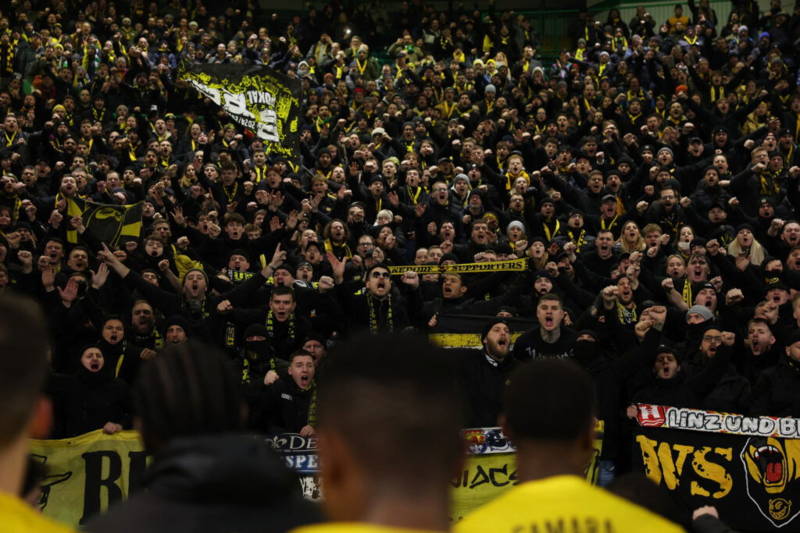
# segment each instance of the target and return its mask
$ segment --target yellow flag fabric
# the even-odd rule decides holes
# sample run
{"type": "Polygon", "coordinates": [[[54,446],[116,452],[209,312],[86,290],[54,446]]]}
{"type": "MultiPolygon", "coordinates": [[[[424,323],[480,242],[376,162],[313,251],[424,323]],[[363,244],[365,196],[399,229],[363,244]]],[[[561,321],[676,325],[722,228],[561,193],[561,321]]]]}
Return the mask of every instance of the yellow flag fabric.
{"type": "Polygon", "coordinates": [[[146,469],[147,459],[138,433],[134,431],[123,431],[110,436],[98,430],[74,438],[51,440],[31,440],[31,453],[33,458],[45,467],[47,474],[43,482],[40,508],[45,516],[72,527],[76,527],[97,512],[106,510],[109,504],[127,497],[131,486],[136,484],[146,469]]]}
{"type": "MultiPolygon", "coordinates": [[[[117,247],[122,240],[139,239],[142,225],[143,202],[125,205],[111,204],[102,204],[78,198],[67,198],[67,213],[69,217],[81,217],[87,234],[91,235],[96,241],[105,243],[112,247],[117,247]]],[[[78,232],[74,230],[67,230],[67,241],[74,244],[78,241],[78,232]]]]}

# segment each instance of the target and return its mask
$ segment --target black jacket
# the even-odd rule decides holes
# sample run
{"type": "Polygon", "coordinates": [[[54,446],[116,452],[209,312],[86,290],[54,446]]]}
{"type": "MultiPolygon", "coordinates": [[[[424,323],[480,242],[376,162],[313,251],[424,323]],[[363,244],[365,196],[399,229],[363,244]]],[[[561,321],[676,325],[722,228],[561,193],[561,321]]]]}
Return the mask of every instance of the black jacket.
{"type": "Polygon", "coordinates": [[[222,531],[278,533],[321,520],[318,508],[303,499],[297,478],[272,451],[262,438],[242,435],[214,435],[176,440],[157,453],[143,480],[145,490],[135,493],[128,501],[111,508],[106,514],[95,517],[86,526],[86,530],[95,533],[111,532],[120,533],[147,531],[151,533],[184,531],[197,533],[222,531]]]}
{"type": "Polygon", "coordinates": [[[762,372],[753,390],[753,400],[751,410],[751,415],[764,415],[788,417],[800,417],[800,396],[797,392],[800,388],[800,368],[797,363],[791,362],[788,357],[783,357],[778,364],[762,372]]]}
{"type": "Polygon", "coordinates": [[[308,424],[309,409],[316,392],[316,385],[312,385],[309,389],[303,390],[298,387],[291,376],[285,376],[266,388],[262,397],[262,410],[263,414],[259,429],[269,434],[286,433],[297,433],[308,424]]]}
{"type": "Polygon", "coordinates": [[[109,421],[122,425],[125,429],[130,428],[132,408],[129,386],[122,380],[113,378],[111,370],[106,367],[101,372],[94,374],[82,367],[73,375],[52,375],[47,386],[55,407],[55,422],[53,432],[53,438],[70,437],[100,429],[109,421]]]}
{"type": "Polygon", "coordinates": [[[503,394],[508,377],[517,364],[509,353],[502,362],[493,361],[483,350],[465,349],[458,352],[458,359],[460,370],[460,382],[465,404],[465,427],[495,427],[498,423],[498,416],[502,408],[503,394]]]}

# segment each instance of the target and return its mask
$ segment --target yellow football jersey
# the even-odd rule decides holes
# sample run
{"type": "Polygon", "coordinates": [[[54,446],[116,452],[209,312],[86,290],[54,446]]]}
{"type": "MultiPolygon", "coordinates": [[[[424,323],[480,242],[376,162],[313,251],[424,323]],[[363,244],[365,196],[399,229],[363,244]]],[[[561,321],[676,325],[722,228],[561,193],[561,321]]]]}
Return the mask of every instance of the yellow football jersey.
{"type": "Polygon", "coordinates": [[[19,498],[6,493],[0,493],[0,533],[71,533],[73,530],[57,523],[39,513],[19,498]]]}
{"type": "Polygon", "coordinates": [[[580,477],[564,475],[523,483],[509,490],[467,516],[455,526],[455,533],[510,533],[514,532],[539,533],[558,531],[565,533],[591,531],[599,533],[641,533],[671,533],[684,531],[681,527],[611,493],[590,484],[580,477]]]}
{"type": "Polygon", "coordinates": [[[333,523],[325,523],[301,527],[293,530],[289,533],[443,533],[425,530],[415,529],[399,528],[365,523],[349,522],[335,522],[333,523]]]}

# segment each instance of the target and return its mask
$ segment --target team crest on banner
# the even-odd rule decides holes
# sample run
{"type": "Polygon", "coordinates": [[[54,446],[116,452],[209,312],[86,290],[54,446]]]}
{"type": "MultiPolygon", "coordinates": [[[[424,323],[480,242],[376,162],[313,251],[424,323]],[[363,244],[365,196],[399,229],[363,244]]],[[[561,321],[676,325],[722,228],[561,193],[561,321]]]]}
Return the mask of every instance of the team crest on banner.
{"type": "Polygon", "coordinates": [[[762,515],[776,527],[782,527],[795,519],[800,512],[800,454],[800,440],[782,440],[774,438],[755,437],[748,439],[740,454],[747,473],[745,479],[748,497],[755,503],[762,515]]]}
{"type": "Polygon", "coordinates": [[[293,160],[297,152],[298,130],[298,120],[300,108],[300,82],[265,66],[229,64],[221,65],[184,65],[179,79],[187,82],[198,91],[224,110],[233,121],[253,131],[266,145],[268,153],[281,155],[293,160]]]}

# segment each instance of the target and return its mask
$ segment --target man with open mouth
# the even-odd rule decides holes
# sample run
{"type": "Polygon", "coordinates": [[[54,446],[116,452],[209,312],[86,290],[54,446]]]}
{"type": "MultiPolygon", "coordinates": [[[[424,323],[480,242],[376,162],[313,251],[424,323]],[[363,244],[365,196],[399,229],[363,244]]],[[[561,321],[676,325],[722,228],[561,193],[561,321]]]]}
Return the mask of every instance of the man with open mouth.
{"type": "Polygon", "coordinates": [[[461,364],[460,378],[467,402],[467,411],[465,421],[467,427],[488,427],[495,426],[502,406],[502,396],[508,377],[518,363],[510,356],[511,338],[510,328],[506,320],[501,318],[493,318],[484,326],[481,340],[483,345],[481,350],[468,350],[458,359],[461,364]]]}
{"type": "Polygon", "coordinates": [[[400,283],[395,286],[388,268],[382,263],[374,265],[367,269],[363,282],[356,280],[343,283],[345,261],[339,261],[333,253],[328,253],[327,257],[333,268],[334,277],[337,283],[335,297],[344,309],[349,334],[367,330],[373,334],[385,332],[398,332],[410,324],[407,309],[419,309],[421,305],[419,294],[419,275],[412,271],[405,272],[400,278],[400,283]],[[363,288],[358,287],[363,283],[363,288]]]}
{"type": "Polygon", "coordinates": [[[96,345],[88,345],[81,350],[78,369],[73,375],[53,374],[49,383],[49,391],[58,407],[55,413],[55,436],[66,437],[75,436],[102,428],[105,433],[112,434],[131,426],[131,401],[129,387],[123,380],[114,378],[113,369],[106,366],[104,355],[96,345]]]}
{"type": "Polygon", "coordinates": [[[565,316],[561,298],[556,294],[551,293],[544,295],[540,298],[536,308],[536,316],[538,324],[521,336],[514,344],[513,355],[515,359],[524,361],[532,359],[555,357],[562,358],[572,357],[572,351],[576,335],[573,329],[561,326],[565,316]]]}
{"type": "Polygon", "coordinates": [[[313,424],[314,412],[311,412],[312,406],[316,404],[315,365],[313,355],[303,350],[298,350],[291,355],[288,371],[289,379],[280,379],[268,387],[262,399],[264,417],[257,424],[269,434],[292,433],[298,433],[303,436],[312,436],[316,433],[313,424]]]}

